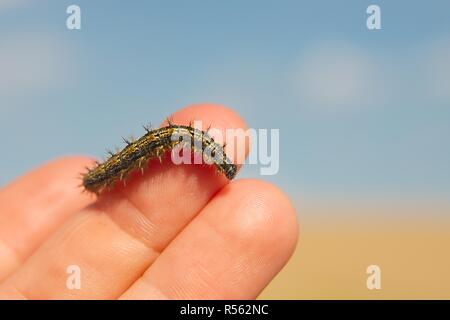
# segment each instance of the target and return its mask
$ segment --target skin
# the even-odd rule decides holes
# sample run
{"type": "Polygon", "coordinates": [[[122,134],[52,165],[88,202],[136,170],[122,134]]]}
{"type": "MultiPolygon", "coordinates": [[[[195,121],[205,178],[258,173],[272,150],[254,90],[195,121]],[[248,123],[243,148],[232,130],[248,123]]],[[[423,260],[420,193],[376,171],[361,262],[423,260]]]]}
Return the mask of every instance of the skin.
{"type": "MultiPolygon", "coordinates": [[[[208,166],[196,165],[175,165],[169,161],[151,161],[143,174],[135,173],[127,180],[126,187],[119,186],[97,198],[91,194],[81,192],[79,174],[94,161],[85,157],[67,157],[52,161],[26,174],[0,190],[0,299],[254,299],[287,262],[297,244],[298,226],[294,209],[285,194],[274,186],[263,181],[250,179],[237,179],[231,182],[208,166]],[[71,265],[79,265],[81,272],[81,290],[69,290],[66,285],[68,276],[67,267],[71,265]]],[[[222,106],[204,104],[186,107],[171,115],[173,123],[188,124],[193,118],[223,130],[227,128],[246,128],[244,122],[236,113],[222,106]]]]}

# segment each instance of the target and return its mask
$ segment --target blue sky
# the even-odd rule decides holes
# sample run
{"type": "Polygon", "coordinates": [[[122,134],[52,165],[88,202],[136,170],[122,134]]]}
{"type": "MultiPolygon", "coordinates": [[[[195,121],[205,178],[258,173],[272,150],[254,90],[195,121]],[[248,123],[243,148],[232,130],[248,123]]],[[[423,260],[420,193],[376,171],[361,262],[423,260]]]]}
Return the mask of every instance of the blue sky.
{"type": "Polygon", "coordinates": [[[105,149],[120,145],[121,136],[142,134],[140,125],[150,122],[157,124],[167,115],[185,105],[198,102],[214,102],[230,106],[241,113],[252,128],[280,128],[280,171],[277,175],[260,177],[256,166],[247,166],[240,176],[262,178],[274,182],[295,197],[302,195],[318,197],[416,197],[448,199],[450,192],[450,27],[450,2],[446,1],[104,1],[50,1],[0,0],[0,133],[3,137],[0,161],[0,186],[44,161],[66,154],[89,154],[103,157],[105,149]],[[82,12],[82,30],[72,32],[65,27],[66,7],[72,4],[80,5],[82,12]],[[381,7],[382,30],[370,31],[366,28],[366,8],[371,3],[381,7]]]}

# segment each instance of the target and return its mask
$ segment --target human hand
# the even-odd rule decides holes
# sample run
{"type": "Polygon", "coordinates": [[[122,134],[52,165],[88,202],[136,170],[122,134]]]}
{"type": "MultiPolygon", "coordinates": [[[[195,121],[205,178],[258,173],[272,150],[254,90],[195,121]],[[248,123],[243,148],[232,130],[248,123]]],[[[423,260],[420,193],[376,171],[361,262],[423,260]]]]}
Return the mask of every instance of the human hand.
{"type": "MultiPolygon", "coordinates": [[[[286,196],[274,186],[258,180],[241,179],[231,182],[203,166],[175,165],[169,161],[151,162],[143,175],[133,175],[124,187],[119,186],[97,198],[93,195],[81,192],[79,174],[85,171],[83,167],[92,165],[92,159],[81,157],[68,157],[53,161],[23,176],[0,190],[0,299],[254,299],[288,260],[295,247],[298,229],[295,212],[286,196]],[[80,290],[67,287],[68,268],[74,265],[80,269],[80,290]]],[[[223,107],[208,105],[196,105],[177,111],[172,117],[174,123],[182,124],[197,119],[223,130],[227,128],[245,128],[244,122],[233,112],[223,107]]]]}

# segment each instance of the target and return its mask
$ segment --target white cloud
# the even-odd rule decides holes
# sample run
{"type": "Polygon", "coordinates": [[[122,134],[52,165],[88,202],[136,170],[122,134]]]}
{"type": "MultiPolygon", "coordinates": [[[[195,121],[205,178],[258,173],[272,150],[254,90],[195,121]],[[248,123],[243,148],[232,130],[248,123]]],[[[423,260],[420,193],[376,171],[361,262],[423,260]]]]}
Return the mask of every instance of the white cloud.
{"type": "Polygon", "coordinates": [[[367,103],[372,98],[376,98],[371,93],[376,91],[377,82],[376,65],[370,55],[349,45],[341,43],[324,43],[313,47],[308,50],[300,57],[298,66],[295,72],[295,88],[300,98],[303,105],[325,109],[338,108],[351,108],[358,107],[367,103]]]}
{"type": "Polygon", "coordinates": [[[426,89],[431,98],[443,103],[450,103],[450,38],[446,38],[435,42],[430,46],[428,48],[425,57],[425,64],[424,62],[425,69],[426,89]]]}
{"type": "Polygon", "coordinates": [[[26,2],[23,0],[0,0],[0,12],[5,11],[9,9],[18,7],[24,4],[26,2]]]}
{"type": "Polygon", "coordinates": [[[40,33],[35,34],[21,35],[16,35],[3,38],[0,44],[0,93],[3,97],[8,96],[9,98],[46,89],[59,84],[63,79],[67,70],[67,64],[64,60],[67,51],[61,43],[52,38],[40,33]]]}

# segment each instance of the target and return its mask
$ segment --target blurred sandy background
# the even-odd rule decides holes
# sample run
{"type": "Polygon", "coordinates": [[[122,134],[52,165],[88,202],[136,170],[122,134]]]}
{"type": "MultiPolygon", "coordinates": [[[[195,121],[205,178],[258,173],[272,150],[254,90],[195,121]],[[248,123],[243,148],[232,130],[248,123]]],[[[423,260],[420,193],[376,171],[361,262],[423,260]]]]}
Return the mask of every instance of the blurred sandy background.
{"type": "Polygon", "coordinates": [[[450,216],[450,205],[441,203],[344,203],[337,201],[324,205],[316,202],[306,203],[301,206],[300,221],[300,239],[295,253],[289,263],[260,296],[261,299],[419,299],[450,299],[450,216]],[[366,267],[375,264],[381,268],[381,290],[368,290],[366,284],[367,276],[366,267]]]}

